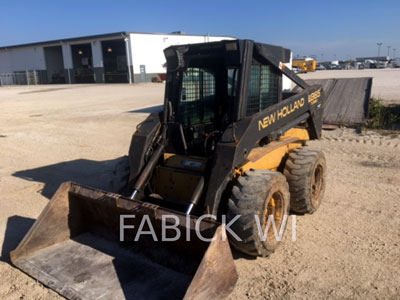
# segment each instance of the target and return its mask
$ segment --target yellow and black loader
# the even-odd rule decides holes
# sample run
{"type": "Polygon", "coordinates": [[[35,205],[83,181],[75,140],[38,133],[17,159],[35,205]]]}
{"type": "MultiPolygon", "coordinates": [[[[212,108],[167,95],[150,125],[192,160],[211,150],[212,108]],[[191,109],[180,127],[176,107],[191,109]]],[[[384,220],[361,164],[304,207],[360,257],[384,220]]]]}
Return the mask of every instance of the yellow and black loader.
{"type": "Polygon", "coordinates": [[[138,127],[133,136],[126,164],[127,175],[121,191],[106,192],[70,182],[63,183],[20,244],[11,254],[12,261],[17,267],[69,299],[221,299],[233,290],[237,277],[230,246],[251,256],[269,256],[278,245],[273,228],[266,226],[272,216],[278,231],[285,230],[285,218],[291,210],[297,213],[313,213],[318,209],[325,190],[326,163],[322,152],[306,147],[307,140],[320,138],[322,125],[323,95],[321,86],[310,86],[285,66],[290,60],[290,50],[249,40],[231,40],[210,43],[173,46],[164,50],[167,61],[167,76],[163,111],[151,114],[138,127]],[[297,92],[282,92],[282,78],[283,74],[301,88],[297,92]],[[224,219],[228,222],[234,221],[230,228],[239,239],[230,233],[227,240],[224,219]],[[263,230],[267,227],[267,239],[263,240],[258,232],[257,219],[263,230]],[[165,235],[164,225],[176,226],[165,235]]]}

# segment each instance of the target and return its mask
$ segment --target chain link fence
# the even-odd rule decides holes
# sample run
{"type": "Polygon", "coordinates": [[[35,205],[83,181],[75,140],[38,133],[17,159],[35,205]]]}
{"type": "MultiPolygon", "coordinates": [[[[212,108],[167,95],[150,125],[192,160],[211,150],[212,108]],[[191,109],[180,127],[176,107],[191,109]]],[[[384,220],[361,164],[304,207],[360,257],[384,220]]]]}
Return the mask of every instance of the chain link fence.
{"type": "Polygon", "coordinates": [[[7,73],[0,74],[0,86],[19,85],[36,85],[41,83],[41,77],[39,73],[40,72],[33,70],[35,71],[23,71],[19,72],[7,73]]]}

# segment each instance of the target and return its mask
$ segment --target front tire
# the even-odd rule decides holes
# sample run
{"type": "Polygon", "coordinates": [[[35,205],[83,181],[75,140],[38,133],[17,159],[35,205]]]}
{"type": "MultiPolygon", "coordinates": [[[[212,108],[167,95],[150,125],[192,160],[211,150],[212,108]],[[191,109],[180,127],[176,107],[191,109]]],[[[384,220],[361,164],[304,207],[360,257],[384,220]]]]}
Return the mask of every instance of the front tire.
{"type": "Polygon", "coordinates": [[[312,214],[318,209],[320,205],[325,192],[326,178],[326,162],[325,157],[322,151],[302,147],[291,151],[285,164],[284,174],[289,184],[291,199],[290,203],[292,211],[299,213],[307,213],[312,214]]]}
{"type": "Polygon", "coordinates": [[[275,223],[278,234],[283,233],[286,227],[286,222],[285,215],[288,216],[290,199],[289,188],[285,178],[281,173],[264,170],[251,170],[246,172],[244,176],[240,176],[233,187],[231,197],[228,203],[228,212],[227,216],[228,222],[238,215],[242,216],[231,225],[231,230],[243,241],[237,241],[233,235],[230,239],[231,243],[237,250],[252,256],[267,256],[276,250],[280,242],[275,237],[271,215],[275,223]],[[261,227],[263,235],[267,226],[266,240],[262,241],[259,231],[259,227],[261,227]],[[256,217],[258,217],[259,222],[257,226],[256,217]],[[268,218],[270,218],[270,223],[268,224],[268,218]]]}

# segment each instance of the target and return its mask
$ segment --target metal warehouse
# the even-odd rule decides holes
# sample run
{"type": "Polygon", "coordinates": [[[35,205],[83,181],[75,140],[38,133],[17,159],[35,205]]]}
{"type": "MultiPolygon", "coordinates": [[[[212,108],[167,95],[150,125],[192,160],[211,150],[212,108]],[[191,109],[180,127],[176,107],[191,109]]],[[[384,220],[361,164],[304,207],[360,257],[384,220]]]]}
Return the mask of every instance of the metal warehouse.
{"type": "Polygon", "coordinates": [[[150,81],[154,78],[163,77],[166,71],[165,64],[164,49],[172,45],[210,42],[234,38],[226,36],[194,35],[177,32],[169,34],[125,32],[79,37],[10,46],[0,47],[0,85],[17,84],[81,83],[129,83],[150,81]]]}

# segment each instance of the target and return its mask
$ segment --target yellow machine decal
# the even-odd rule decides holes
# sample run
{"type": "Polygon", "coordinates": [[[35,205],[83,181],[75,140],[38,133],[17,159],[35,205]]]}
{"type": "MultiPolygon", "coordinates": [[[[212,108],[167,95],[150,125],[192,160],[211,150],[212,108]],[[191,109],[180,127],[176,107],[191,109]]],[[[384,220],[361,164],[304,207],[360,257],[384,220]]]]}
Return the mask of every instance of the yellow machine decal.
{"type": "MultiPolygon", "coordinates": [[[[305,103],[305,97],[304,99],[303,97],[287,105],[274,112],[269,115],[258,121],[258,127],[259,131],[268,127],[277,121],[282,119],[299,109],[303,107],[305,103]]],[[[316,104],[321,95],[321,89],[317,89],[319,90],[315,91],[309,95],[308,96],[308,102],[312,105],[316,104]]]]}
{"type": "Polygon", "coordinates": [[[305,102],[305,99],[303,98],[300,99],[295,101],[295,102],[285,106],[279,110],[277,114],[278,116],[278,120],[279,120],[289,115],[298,109],[304,106],[305,102]]]}
{"type": "Polygon", "coordinates": [[[313,105],[317,103],[319,98],[321,95],[321,89],[318,90],[312,93],[308,96],[308,103],[312,104],[313,105]]]}
{"type": "Polygon", "coordinates": [[[304,106],[305,102],[305,98],[301,98],[288,105],[285,106],[265,117],[261,120],[259,120],[258,125],[259,131],[266,128],[277,121],[278,120],[282,119],[289,115],[298,109],[304,106]]]}

